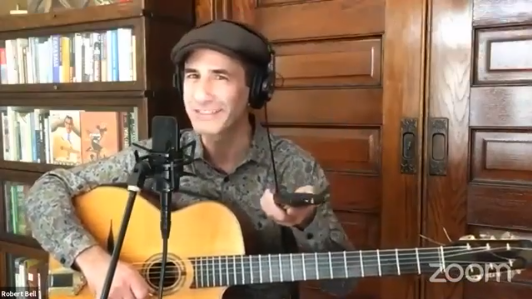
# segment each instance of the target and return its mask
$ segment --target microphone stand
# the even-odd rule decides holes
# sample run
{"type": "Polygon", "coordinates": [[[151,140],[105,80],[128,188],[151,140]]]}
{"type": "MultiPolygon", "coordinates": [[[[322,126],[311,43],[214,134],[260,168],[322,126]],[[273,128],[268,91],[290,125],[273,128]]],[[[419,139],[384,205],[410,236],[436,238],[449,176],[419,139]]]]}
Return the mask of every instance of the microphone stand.
{"type": "Polygon", "coordinates": [[[176,161],[176,156],[180,154],[171,149],[166,153],[157,153],[158,157],[162,163],[157,163],[157,170],[154,172],[157,174],[156,185],[156,190],[160,195],[160,210],[161,214],[160,221],[160,226],[162,242],[162,253],[161,268],[158,292],[158,298],[162,299],[164,292],[164,282],[165,278],[168,253],[168,242],[171,224],[171,211],[170,204],[173,192],[178,190],[180,185],[174,182],[179,182],[181,173],[179,171],[182,166],[182,161],[176,161]]]}
{"type": "Polygon", "coordinates": [[[127,181],[127,188],[129,193],[128,197],[128,201],[126,206],[121,224],[119,233],[116,240],[116,245],[113,250],[110,264],[103,287],[100,299],[108,299],[109,294],[112,283],[119,259],[120,254],[127,230],[128,225],[132,212],[134,203],[136,196],[145,183],[146,178],[150,175],[152,171],[150,163],[144,160],[148,158],[148,156],[140,158],[137,151],[135,151],[135,155],[136,163],[132,172],[127,181]]]}

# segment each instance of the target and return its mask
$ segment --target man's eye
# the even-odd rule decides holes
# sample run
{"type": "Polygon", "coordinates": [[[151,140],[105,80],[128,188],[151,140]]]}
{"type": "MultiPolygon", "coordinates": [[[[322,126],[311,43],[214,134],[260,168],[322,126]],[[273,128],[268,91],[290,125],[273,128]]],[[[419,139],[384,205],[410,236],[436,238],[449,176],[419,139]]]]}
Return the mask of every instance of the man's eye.
{"type": "Polygon", "coordinates": [[[197,79],[199,76],[196,74],[188,74],[187,73],[186,78],[191,79],[197,79]]]}
{"type": "Polygon", "coordinates": [[[216,80],[227,80],[227,77],[219,75],[217,75],[216,78],[216,80]]]}

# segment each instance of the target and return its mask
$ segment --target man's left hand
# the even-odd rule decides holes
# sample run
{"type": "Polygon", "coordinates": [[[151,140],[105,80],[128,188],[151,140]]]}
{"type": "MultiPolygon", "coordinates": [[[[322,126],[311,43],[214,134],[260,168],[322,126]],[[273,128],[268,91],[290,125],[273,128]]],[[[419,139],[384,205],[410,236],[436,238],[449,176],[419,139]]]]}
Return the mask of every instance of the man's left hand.
{"type": "MultiPolygon", "coordinates": [[[[291,227],[295,227],[304,228],[311,222],[315,215],[316,206],[313,205],[301,207],[293,207],[289,206],[281,207],[276,204],[274,200],[274,194],[268,188],[264,193],[261,199],[261,208],[269,218],[273,220],[280,225],[291,227]]],[[[305,186],[297,189],[295,192],[300,193],[314,193],[314,188],[311,186],[305,186]]]]}

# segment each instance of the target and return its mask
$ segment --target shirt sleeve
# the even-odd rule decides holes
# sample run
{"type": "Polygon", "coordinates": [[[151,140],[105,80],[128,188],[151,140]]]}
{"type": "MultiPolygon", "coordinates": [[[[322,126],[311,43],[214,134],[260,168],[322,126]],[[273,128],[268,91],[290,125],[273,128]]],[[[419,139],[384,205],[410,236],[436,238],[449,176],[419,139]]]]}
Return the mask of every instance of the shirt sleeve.
{"type": "MultiPolygon", "coordinates": [[[[325,203],[318,206],[312,220],[303,229],[294,227],[292,229],[294,236],[299,247],[305,251],[318,252],[354,250],[354,248],[349,240],[333,210],[329,201],[331,195],[327,193],[325,203]]],[[[316,193],[320,192],[329,186],[329,183],[322,168],[318,164],[310,155],[303,152],[302,154],[291,156],[284,161],[281,166],[283,170],[283,181],[288,182],[287,187],[289,192],[293,192],[299,188],[308,185],[313,186],[316,193]]],[[[344,296],[351,292],[356,286],[358,281],[355,277],[350,279],[324,280],[320,282],[322,290],[337,296],[344,296]]]]}
{"type": "MultiPolygon", "coordinates": [[[[69,169],[57,169],[46,173],[37,180],[27,193],[25,208],[32,234],[44,250],[66,267],[72,267],[77,256],[86,249],[97,244],[95,240],[84,228],[76,215],[71,199],[75,196],[91,190],[100,185],[126,182],[135,165],[134,148],[128,148],[108,158],[82,165],[69,169]]],[[[145,147],[151,147],[151,141],[147,140],[137,143],[145,147]]],[[[140,149],[139,154],[145,154],[140,149]]]]}

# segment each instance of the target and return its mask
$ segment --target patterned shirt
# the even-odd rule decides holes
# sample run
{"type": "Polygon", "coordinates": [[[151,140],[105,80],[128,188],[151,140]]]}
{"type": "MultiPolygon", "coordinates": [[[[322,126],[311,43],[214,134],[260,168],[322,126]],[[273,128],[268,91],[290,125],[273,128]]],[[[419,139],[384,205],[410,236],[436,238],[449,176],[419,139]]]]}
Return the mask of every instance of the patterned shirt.
{"type": "MultiPolygon", "coordinates": [[[[52,257],[67,267],[72,267],[75,259],[80,252],[98,243],[84,228],[75,214],[71,198],[77,195],[91,190],[101,185],[120,183],[125,183],[135,164],[134,151],[138,150],[142,156],[148,153],[135,147],[130,147],[110,157],[68,169],[57,169],[46,173],[35,182],[28,194],[26,201],[26,210],[33,236],[52,257]]],[[[257,243],[264,253],[276,253],[285,252],[282,240],[281,227],[265,216],[260,206],[260,199],[266,188],[274,189],[275,183],[272,172],[270,151],[267,129],[256,123],[251,147],[245,160],[233,172],[228,174],[218,170],[205,160],[200,138],[195,132],[188,130],[181,131],[181,145],[196,141],[193,163],[183,169],[196,175],[181,177],[181,189],[191,191],[186,193],[174,194],[172,200],[175,205],[184,206],[206,199],[222,201],[225,205],[236,206],[244,211],[253,222],[257,243]]],[[[293,192],[300,187],[308,185],[314,186],[316,191],[322,191],[328,184],[324,172],[311,155],[289,140],[270,134],[279,187],[289,192],[293,192]]],[[[318,207],[314,218],[305,229],[290,228],[300,250],[310,252],[337,251],[353,249],[328,201],[318,207]]],[[[289,298],[289,284],[258,284],[240,288],[246,298],[263,299],[289,298]]],[[[323,290],[334,295],[343,296],[352,291],[357,282],[353,278],[339,280],[323,280],[320,284],[323,290]]],[[[151,149],[151,140],[144,140],[137,144],[151,149]]],[[[149,180],[145,188],[151,188],[149,180]]]]}

